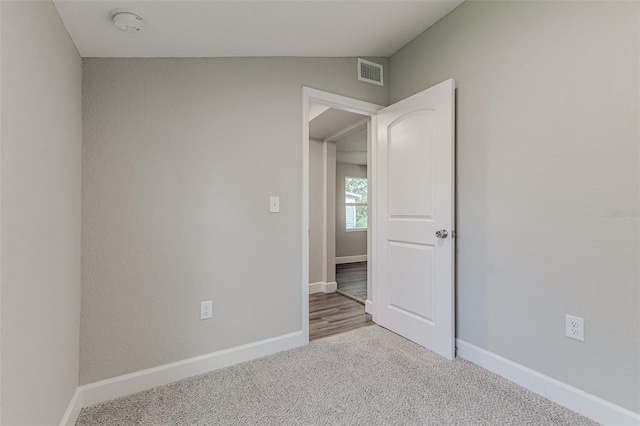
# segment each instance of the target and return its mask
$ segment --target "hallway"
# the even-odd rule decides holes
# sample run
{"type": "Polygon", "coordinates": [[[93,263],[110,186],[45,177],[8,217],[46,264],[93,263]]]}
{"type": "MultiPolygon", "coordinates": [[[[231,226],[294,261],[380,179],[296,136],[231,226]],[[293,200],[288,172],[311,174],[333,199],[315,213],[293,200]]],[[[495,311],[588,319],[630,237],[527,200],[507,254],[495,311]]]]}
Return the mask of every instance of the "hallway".
{"type": "Polygon", "coordinates": [[[355,299],[364,304],[367,298],[367,261],[361,262],[342,264],[336,264],[336,279],[338,292],[355,299]]]}
{"type": "Polygon", "coordinates": [[[313,340],[374,324],[371,315],[365,313],[365,309],[363,305],[349,298],[337,293],[316,293],[309,296],[309,304],[310,332],[309,339],[313,340]]]}

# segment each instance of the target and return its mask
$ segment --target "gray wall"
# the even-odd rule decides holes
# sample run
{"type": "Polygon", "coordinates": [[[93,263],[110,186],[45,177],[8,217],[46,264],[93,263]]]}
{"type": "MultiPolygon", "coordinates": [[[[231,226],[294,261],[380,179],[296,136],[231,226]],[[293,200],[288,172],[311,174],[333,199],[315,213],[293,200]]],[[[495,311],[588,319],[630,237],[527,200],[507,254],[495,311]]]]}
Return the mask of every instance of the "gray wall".
{"type": "Polygon", "coordinates": [[[0,374],[2,378],[2,425],[58,424],[78,384],[80,299],[80,240],[81,104],[82,62],[51,2],[4,2],[0,4],[2,65],[1,74],[1,221],[1,324],[2,356],[0,374]]]}
{"type": "Polygon", "coordinates": [[[639,216],[607,217],[607,210],[639,209],[639,3],[603,2],[466,2],[390,58],[391,102],[397,101],[453,76],[457,83],[457,337],[636,412],[640,411],[640,371],[639,216]],[[585,343],[564,338],[564,317],[566,313],[585,317],[585,343]]]}
{"type": "Polygon", "coordinates": [[[356,58],[225,58],[217,59],[85,59],[83,91],[83,174],[81,362],[80,383],[87,383],[299,330],[302,322],[301,295],[303,284],[300,259],[302,199],[301,118],[303,85],[381,104],[388,103],[387,88],[356,81],[356,58]],[[199,320],[199,301],[213,299],[213,320],[199,320]],[[280,196],[281,214],[268,213],[269,195],[280,196]]]}
{"type": "Polygon", "coordinates": [[[323,271],[324,267],[323,256],[323,210],[324,206],[323,197],[324,173],[323,144],[323,140],[310,139],[309,142],[309,283],[323,282],[323,271]]]}
{"type": "Polygon", "coordinates": [[[345,186],[344,188],[345,177],[367,177],[367,167],[362,165],[349,164],[345,163],[336,163],[336,180],[335,184],[336,192],[336,205],[335,209],[336,219],[335,233],[336,237],[336,257],[367,255],[367,231],[346,231],[345,202],[345,186]]]}

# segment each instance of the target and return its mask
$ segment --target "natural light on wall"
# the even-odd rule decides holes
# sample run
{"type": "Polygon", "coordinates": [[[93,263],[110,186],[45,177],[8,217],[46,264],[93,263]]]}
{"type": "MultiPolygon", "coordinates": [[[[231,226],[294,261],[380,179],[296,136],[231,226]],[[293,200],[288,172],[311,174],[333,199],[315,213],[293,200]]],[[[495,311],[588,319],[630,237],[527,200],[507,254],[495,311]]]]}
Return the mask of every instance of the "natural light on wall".
{"type": "Polygon", "coordinates": [[[345,177],[345,204],[346,230],[367,230],[367,178],[345,177]]]}

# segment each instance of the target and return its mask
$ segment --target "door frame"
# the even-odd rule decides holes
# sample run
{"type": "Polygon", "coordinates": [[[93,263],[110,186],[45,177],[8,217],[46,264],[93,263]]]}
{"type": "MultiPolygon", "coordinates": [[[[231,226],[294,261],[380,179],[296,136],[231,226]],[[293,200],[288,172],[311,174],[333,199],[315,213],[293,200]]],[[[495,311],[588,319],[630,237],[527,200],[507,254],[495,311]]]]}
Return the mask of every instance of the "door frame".
{"type": "MultiPolygon", "coordinates": [[[[377,184],[376,166],[377,158],[377,113],[383,106],[327,92],[303,86],[302,91],[302,230],[302,248],[302,330],[305,344],[309,342],[309,118],[309,104],[312,102],[332,108],[362,115],[370,118],[368,127],[367,176],[370,187],[375,190],[369,191],[369,197],[367,245],[368,258],[374,260],[376,255],[376,202],[375,189],[377,184]]],[[[372,262],[368,262],[368,298],[365,305],[365,310],[375,318],[375,313],[373,309],[373,300],[375,300],[375,277],[370,266],[372,262]]]]}

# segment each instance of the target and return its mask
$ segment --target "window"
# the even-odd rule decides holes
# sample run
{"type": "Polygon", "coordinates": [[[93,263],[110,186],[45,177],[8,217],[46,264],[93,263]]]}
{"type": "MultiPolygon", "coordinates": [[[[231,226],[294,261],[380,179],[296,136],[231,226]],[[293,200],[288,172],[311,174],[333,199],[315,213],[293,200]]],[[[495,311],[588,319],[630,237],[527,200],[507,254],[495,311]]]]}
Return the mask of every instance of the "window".
{"type": "Polygon", "coordinates": [[[367,178],[345,177],[345,207],[346,229],[349,230],[367,230],[367,178]]]}

